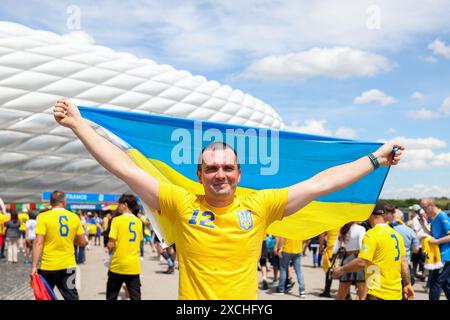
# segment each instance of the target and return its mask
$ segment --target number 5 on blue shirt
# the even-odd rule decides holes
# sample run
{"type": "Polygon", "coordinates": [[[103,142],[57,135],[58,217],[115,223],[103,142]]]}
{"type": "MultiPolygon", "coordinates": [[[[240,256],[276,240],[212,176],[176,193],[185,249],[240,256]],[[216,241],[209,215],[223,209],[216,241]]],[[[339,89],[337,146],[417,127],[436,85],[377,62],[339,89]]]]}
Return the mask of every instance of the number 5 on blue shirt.
{"type": "Polygon", "coordinates": [[[135,241],[137,237],[136,231],[132,230],[132,226],[135,225],[135,222],[130,222],[129,225],[129,230],[130,232],[133,236],[134,237],[128,240],[131,242],[135,242],[135,241]]]}

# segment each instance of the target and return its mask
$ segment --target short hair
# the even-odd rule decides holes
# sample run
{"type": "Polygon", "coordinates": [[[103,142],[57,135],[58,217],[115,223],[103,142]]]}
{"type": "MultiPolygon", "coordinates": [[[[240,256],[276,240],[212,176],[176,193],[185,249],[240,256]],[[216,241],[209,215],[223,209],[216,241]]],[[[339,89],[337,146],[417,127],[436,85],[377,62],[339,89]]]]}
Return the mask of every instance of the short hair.
{"type": "Polygon", "coordinates": [[[394,214],[394,218],[398,220],[402,220],[403,222],[404,218],[404,214],[401,210],[397,209],[396,209],[394,214]]]}
{"type": "Polygon", "coordinates": [[[378,201],[372,213],[374,215],[382,215],[388,213],[394,213],[395,211],[395,207],[388,203],[384,201],[378,201]]]}
{"type": "Polygon", "coordinates": [[[209,151],[209,150],[213,151],[218,150],[224,150],[228,149],[232,150],[236,157],[237,168],[240,169],[240,164],[239,162],[237,153],[233,147],[226,143],[221,141],[214,141],[203,148],[199,156],[199,159],[197,167],[197,171],[201,171],[201,166],[203,162],[203,155],[205,151],[209,151]]]}
{"type": "Polygon", "coordinates": [[[137,197],[132,194],[122,194],[118,201],[120,203],[125,203],[135,216],[136,215],[139,213],[140,208],[139,206],[137,197]]]}
{"type": "Polygon", "coordinates": [[[421,203],[426,203],[428,205],[436,206],[436,203],[434,198],[430,197],[428,198],[426,198],[422,199],[421,203]]]}
{"type": "Polygon", "coordinates": [[[50,204],[52,207],[56,205],[61,204],[66,200],[66,194],[62,191],[60,191],[56,190],[52,192],[50,199],[50,204]]]}

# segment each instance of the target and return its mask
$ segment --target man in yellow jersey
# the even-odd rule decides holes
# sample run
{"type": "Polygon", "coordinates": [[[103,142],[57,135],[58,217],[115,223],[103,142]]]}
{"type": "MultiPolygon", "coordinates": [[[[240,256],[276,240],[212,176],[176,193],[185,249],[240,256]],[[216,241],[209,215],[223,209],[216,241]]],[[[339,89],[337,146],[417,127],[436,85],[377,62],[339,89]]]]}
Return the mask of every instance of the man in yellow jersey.
{"type": "Polygon", "coordinates": [[[108,275],[106,298],[108,300],[116,300],[123,283],[125,283],[127,289],[131,300],[141,300],[141,291],[140,274],[141,270],[139,257],[140,243],[143,238],[143,229],[142,222],[136,215],[139,211],[139,207],[136,196],[129,194],[123,194],[119,200],[118,212],[121,214],[112,219],[107,248],[112,255],[108,275]]]}
{"type": "Polygon", "coordinates": [[[277,254],[280,258],[280,277],[278,286],[276,290],[276,295],[282,295],[289,292],[290,288],[287,291],[285,287],[289,267],[291,260],[296,274],[299,287],[299,293],[300,297],[304,298],[306,296],[304,280],[303,274],[301,268],[301,257],[303,244],[303,240],[296,240],[284,238],[278,238],[275,249],[277,254]]]}
{"type": "Polygon", "coordinates": [[[19,221],[21,222],[19,229],[20,234],[19,237],[19,251],[25,252],[25,248],[26,222],[30,219],[29,216],[28,211],[23,206],[22,211],[18,216],[19,221]]]}
{"type": "Polygon", "coordinates": [[[387,224],[385,216],[386,212],[385,208],[386,204],[378,203],[368,221],[372,227],[364,236],[361,249],[357,259],[352,260],[351,262],[333,271],[333,277],[337,278],[348,272],[354,272],[362,268],[365,268],[366,282],[369,291],[365,300],[391,300],[414,299],[414,291],[410,283],[410,275],[402,236],[387,224]]]}
{"type": "Polygon", "coordinates": [[[199,156],[197,175],[199,182],[204,186],[204,195],[195,194],[175,185],[161,182],[134,163],[130,157],[119,148],[96,133],[81,116],[77,107],[65,99],[61,99],[54,105],[54,117],[58,123],[72,130],[98,162],[108,170],[129,185],[145,204],[169,218],[173,223],[179,266],[179,299],[256,299],[258,295],[257,266],[261,251],[261,246],[266,229],[272,223],[296,212],[317,198],[344,188],[362,178],[380,166],[397,165],[404,147],[394,143],[388,143],[381,147],[374,153],[352,162],[327,169],[311,178],[286,188],[260,190],[241,196],[234,194],[241,177],[241,168],[235,151],[230,147],[222,143],[214,143],[205,148],[199,156]],[[393,153],[393,147],[399,148],[393,153]]]}
{"type": "Polygon", "coordinates": [[[323,256],[322,267],[325,273],[325,284],[324,291],[318,295],[321,297],[331,298],[331,290],[332,282],[331,269],[331,265],[333,258],[333,250],[334,246],[339,234],[340,228],[336,228],[323,233],[319,237],[319,253],[323,256]]]}
{"type": "Polygon", "coordinates": [[[4,251],[6,239],[5,238],[5,234],[6,228],[5,230],[5,225],[8,220],[8,215],[7,217],[6,211],[5,213],[1,207],[0,210],[0,257],[1,259],[5,258],[4,251]]]}
{"type": "Polygon", "coordinates": [[[75,287],[75,278],[76,266],[74,245],[79,246],[85,246],[86,243],[82,226],[79,217],[75,214],[65,209],[66,205],[66,197],[64,192],[60,191],[55,191],[51,193],[50,204],[52,209],[48,211],[40,213],[37,219],[36,233],[36,237],[33,249],[33,258],[31,276],[32,277],[38,273],[45,278],[52,289],[56,286],[65,300],[79,300],[78,293],[75,287]],[[41,258],[41,263],[38,271],[38,267],[39,258],[41,258]]]}

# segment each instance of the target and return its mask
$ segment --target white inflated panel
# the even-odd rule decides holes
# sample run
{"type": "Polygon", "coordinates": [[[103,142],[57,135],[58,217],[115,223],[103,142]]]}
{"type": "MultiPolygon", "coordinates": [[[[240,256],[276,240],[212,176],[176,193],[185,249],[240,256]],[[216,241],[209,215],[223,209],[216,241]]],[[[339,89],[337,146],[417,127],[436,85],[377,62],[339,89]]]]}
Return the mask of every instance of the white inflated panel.
{"type": "Polygon", "coordinates": [[[70,130],[57,125],[52,116],[52,105],[61,97],[69,97],[75,104],[104,108],[170,115],[179,117],[272,128],[283,128],[282,119],[269,105],[241,91],[183,70],[177,70],[171,66],[157,63],[149,59],[140,59],[128,53],[117,52],[109,48],[80,42],[72,38],[44,31],[34,30],[19,24],[0,21],[0,196],[7,202],[27,201],[32,202],[39,201],[42,191],[56,189],[75,192],[99,192],[104,193],[129,191],[128,187],[97,164],[70,130]]]}

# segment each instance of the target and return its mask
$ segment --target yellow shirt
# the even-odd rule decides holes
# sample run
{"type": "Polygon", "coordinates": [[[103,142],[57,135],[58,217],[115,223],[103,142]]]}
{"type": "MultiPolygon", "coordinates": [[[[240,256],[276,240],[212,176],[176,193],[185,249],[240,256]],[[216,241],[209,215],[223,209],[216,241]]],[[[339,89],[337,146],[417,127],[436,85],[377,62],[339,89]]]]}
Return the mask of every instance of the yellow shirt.
{"type": "Polygon", "coordinates": [[[329,272],[328,271],[331,266],[331,262],[333,249],[336,241],[338,237],[340,230],[340,228],[338,228],[327,231],[327,247],[325,251],[323,256],[322,267],[325,272],[329,272]]]}
{"type": "Polygon", "coordinates": [[[10,217],[6,214],[1,214],[0,212],[0,235],[4,235],[6,230],[6,229],[5,225],[8,220],[9,222],[10,217]]]}
{"type": "Polygon", "coordinates": [[[282,252],[293,254],[300,254],[302,253],[302,249],[303,241],[301,240],[294,240],[285,238],[283,242],[282,252]]]}
{"type": "Polygon", "coordinates": [[[107,230],[109,221],[110,218],[106,217],[103,219],[103,230],[107,230]]]}
{"type": "Polygon", "coordinates": [[[369,262],[365,267],[366,281],[368,289],[368,293],[381,299],[388,300],[402,300],[402,288],[401,267],[402,259],[405,255],[405,251],[404,242],[402,236],[386,224],[378,224],[367,232],[364,236],[361,249],[358,257],[369,262]]]}
{"type": "Polygon", "coordinates": [[[29,217],[28,213],[20,213],[18,216],[18,218],[21,223],[20,227],[19,228],[20,231],[25,231],[26,229],[26,223],[29,219],[29,217]]]}
{"type": "Polygon", "coordinates": [[[130,213],[126,213],[116,217],[112,220],[109,238],[115,240],[115,246],[110,265],[110,271],[118,274],[137,275],[141,272],[139,256],[140,242],[143,238],[142,229],[143,231],[142,221],[134,215],[130,213]]]}
{"type": "Polygon", "coordinates": [[[282,218],[287,200],[287,189],[272,189],[257,191],[241,196],[236,196],[233,202],[226,207],[220,208],[213,207],[207,203],[204,196],[194,194],[182,188],[162,182],[159,189],[159,202],[161,214],[167,216],[173,223],[180,275],[179,280],[179,299],[256,299],[258,293],[257,266],[261,253],[261,247],[265,234],[266,228],[274,221],[282,218]]]}
{"type": "Polygon", "coordinates": [[[42,252],[40,269],[45,270],[61,270],[70,268],[76,266],[74,250],[74,240],[76,235],[85,235],[79,218],[76,214],[64,209],[56,208],[39,214],[37,219],[36,234],[44,236],[44,242],[42,252]]]}
{"type": "Polygon", "coordinates": [[[424,265],[424,268],[430,270],[434,270],[442,268],[444,265],[441,260],[439,245],[433,244],[430,245],[429,241],[431,237],[426,237],[422,238],[422,248],[426,258],[424,265]]]}

